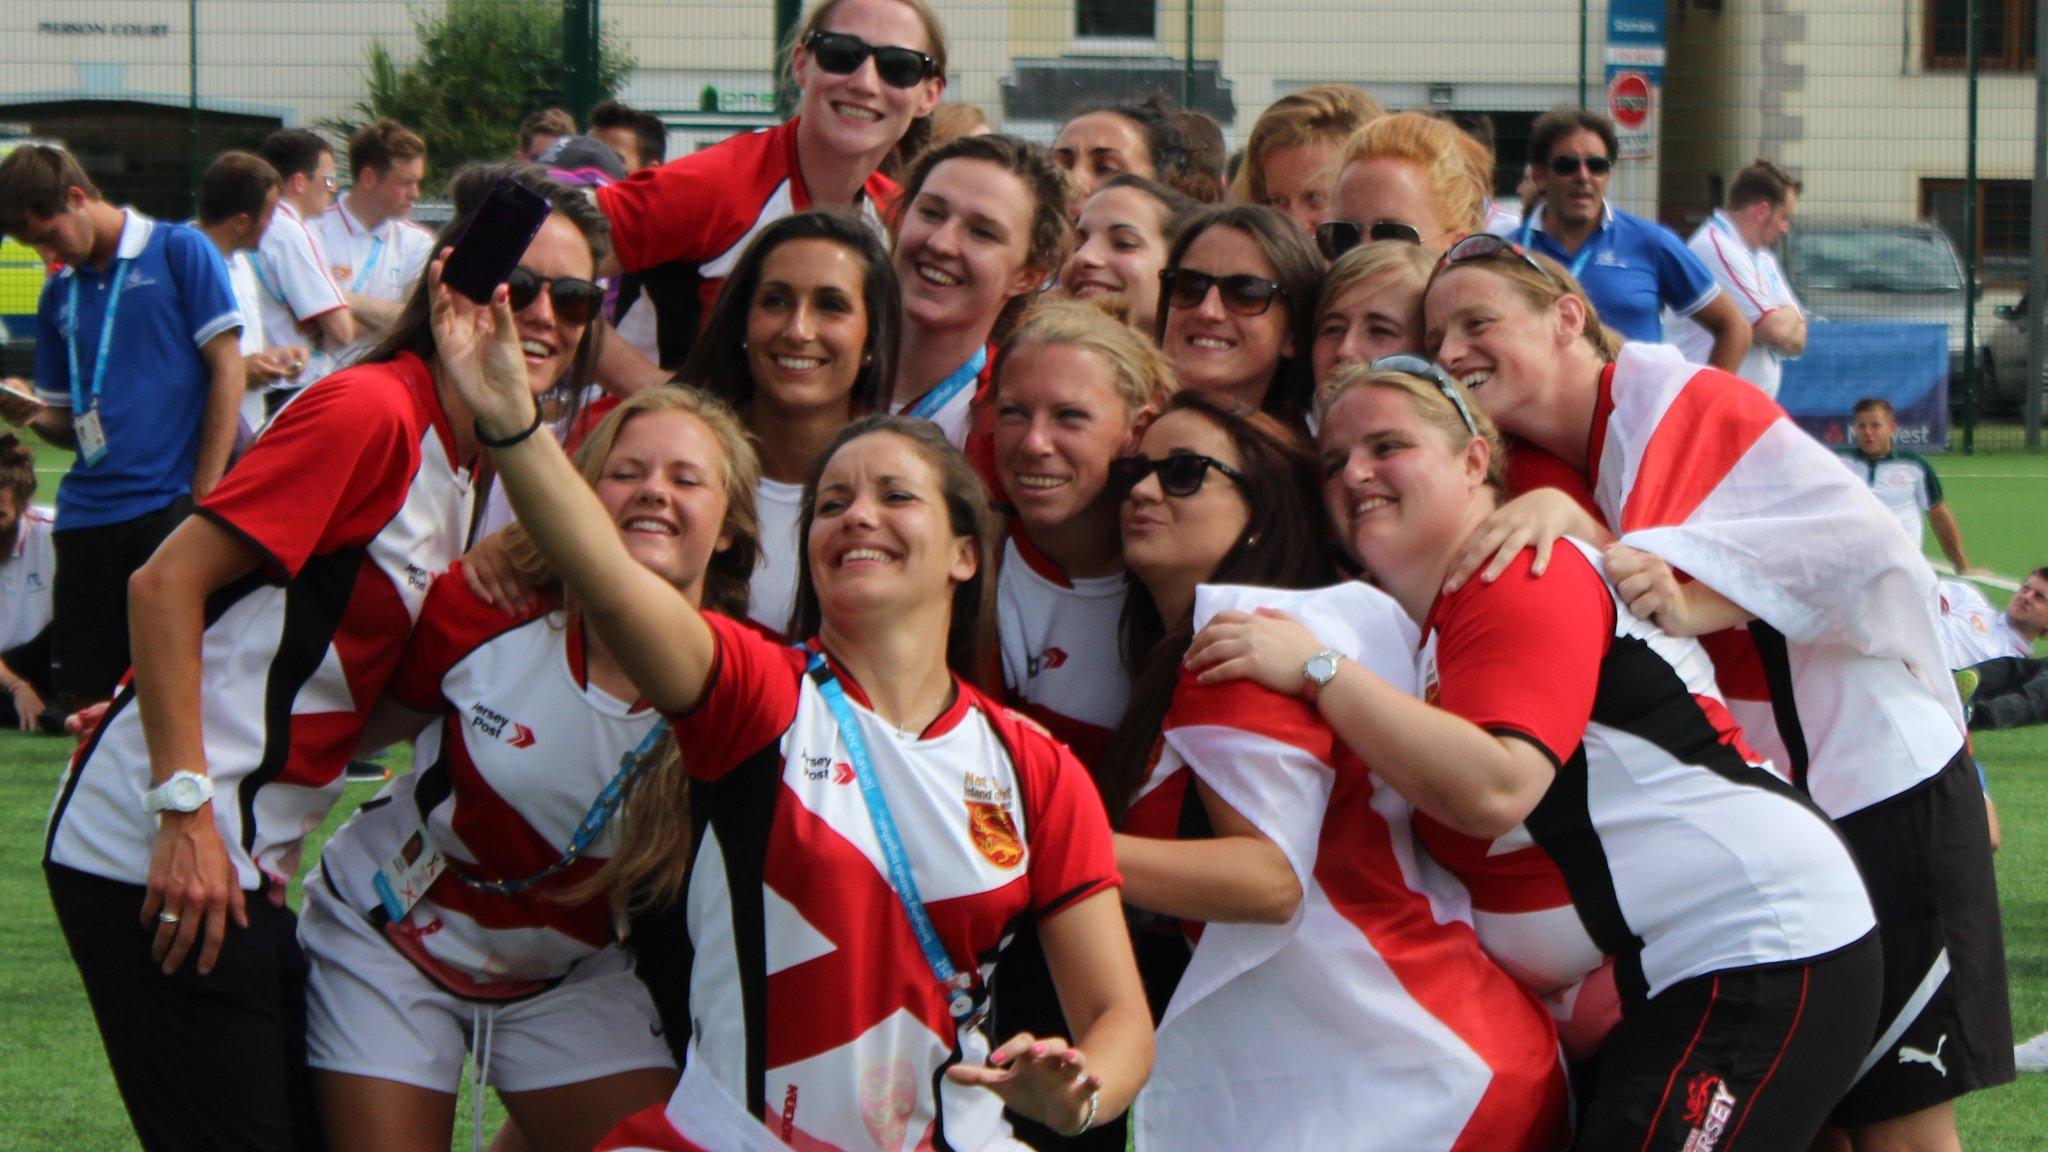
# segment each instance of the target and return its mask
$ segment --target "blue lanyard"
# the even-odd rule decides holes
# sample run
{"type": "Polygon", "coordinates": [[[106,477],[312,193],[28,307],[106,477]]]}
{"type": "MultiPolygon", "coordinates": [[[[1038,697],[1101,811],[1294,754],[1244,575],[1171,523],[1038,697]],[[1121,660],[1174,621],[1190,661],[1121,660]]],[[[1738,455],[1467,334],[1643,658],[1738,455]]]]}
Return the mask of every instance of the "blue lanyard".
{"type": "Polygon", "coordinates": [[[349,289],[351,293],[361,294],[365,283],[376,267],[384,247],[384,239],[380,236],[373,238],[373,246],[368,260],[365,265],[353,278],[349,289]]]}
{"type": "MultiPolygon", "coordinates": [[[[1568,270],[1575,280],[1580,279],[1586,265],[1597,249],[1607,247],[1611,242],[1610,229],[1606,214],[1607,210],[1603,202],[1602,211],[1602,226],[1597,229],[1594,236],[1590,236],[1570,264],[1568,270]]],[[[1525,248],[1532,248],[1533,212],[1525,218],[1517,242],[1525,248]]]]}
{"type": "Polygon", "coordinates": [[[519,894],[568,868],[593,844],[622,804],[626,790],[635,778],[653,766],[653,754],[669,730],[666,723],[658,721],[637,747],[623,756],[618,770],[601,792],[578,826],[566,851],[556,862],[531,875],[515,880],[487,880],[462,874],[450,861],[449,872],[467,887],[507,896],[519,894]]]}
{"type": "Polygon", "coordinates": [[[946,995],[949,1012],[959,1027],[974,1028],[986,1014],[986,1006],[977,1004],[974,975],[957,971],[946,951],[920,897],[901,837],[880,788],[866,745],[841,686],[821,653],[812,653],[806,673],[814,680],[834,717],[863,798],[893,886],[917,936],[920,947],[946,995]]]}
{"type": "Polygon", "coordinates": [[[931,421],[963,389],[975,381],[981,374],[987,362],[988,352],[985,344],[959,369],[916,401],[904,414],[931,421]]]}
{"type": "MultiPolygon", "coordinates": [[[[116,314],[125,282],[130,260],[124,258],[116,261],[111,274],[112,284],[105,306],[91,383],[91,396],[95,404],[101,393],[113,338],[116,314]]],[[[70,373],[70,389],[74,413],[84,411],[86,404],[81,377],[77,337],[80,322],[79,305],[79,283],[83,269],[73,268],[68,293],[69,322],[65,330],[70,373]]]]}

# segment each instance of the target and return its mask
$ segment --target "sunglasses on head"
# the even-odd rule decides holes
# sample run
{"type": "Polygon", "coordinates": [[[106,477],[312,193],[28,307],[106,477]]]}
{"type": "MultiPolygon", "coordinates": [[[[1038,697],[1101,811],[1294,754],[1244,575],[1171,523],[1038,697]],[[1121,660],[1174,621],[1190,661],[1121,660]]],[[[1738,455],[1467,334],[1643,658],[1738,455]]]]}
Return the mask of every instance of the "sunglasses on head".
{"type": "Polygon", "coordinates": [[[1584,155],[1554,155],[1548,162],[1549,171],[1560,177],[1569,177],[1578,173],[1581,167],[1592,176],[1602,176],[1608,174],[1612,167],[1612,162],[1608,157],[1601,155],[1584,155]]]}
{"type": "Polygon", "coordinates": [[[1285,297],[1289,294],[1279,282],[1248,274],[1239,274],[1220,277],[1185,268],[1161,270],[1159,275],[1170,308],[1192,309],[1200,306],[1213,286],[1217,288],[1224,308],[1233,314],[1249,317],[1259,316],[1268,311],[1276,297],[1285,297]]]}
{"type": "Polygon", "coordinates": [[[864,61],[873,56],[878,77],[889,86],[901,89],[911,88],[935,74],[937,64],[928,54],[900,46],[874,46],[854,35],[816,31],[806,40],[805,45],[812,58],[825,72],[837,75],[848,75],[858,70],[864,61]]]}
{"type": "Polygon", "coordinates": [[[1486,233],[1476,233],[1452,245],[1439,261],[1438,270],[1464,263],[1505,255],[1518,259],[1561,291],[1568,291],[1567,285],[1554,273],[1536,260],[1520,245],[1501,237],[1486,233]]]}
{"type": "Polygon", "coordinates": [[[1120,501],[1127,499],[1138,484],[1156,471],[1163,492],[1168,496],[1182,498],[1193,496],[1200,490],[1210,469],[1216,470],[1244,489],[1245,478],[1237,469],[1204,454],[1177,453],[1156,460],[1141,455],[1120,457],[1109,463],[1108,485],[1113,495],[1120,501]]]}
{"type": "Polygon", "coordinates": [[[1396,241],[1419,244],[1423,241],[1418,229],[1407,224],[1390,220],[1375,221],[1368,225],[1354,220],[1337,219],[1323,222],[1316,228],[1315,241],[1326,260],[1333,261],[1367,241],[1396,241]]]}
{"type": "Polygon", "coordinates": [[[1410,354],[1396,354],[1373,360],[1368,366],[1368,372],[1396,372],[1408,374],[1430,381],[1454,407],[1471,436],[1478,438],[1480,434],[1475,420],[1453,379],[1438,365],[1424,358],[1410,354]]]}
{"type": "Polygon", "coordinates": [[[556,318],[571,324],[586,324],[596,315],[603,298],[603,289],[592,281],[570,277],[544,278],[522,266],[516,268],[507,279],[511,307],[516,314],[535,303],[544,287],[549,293],[556,318]]]}

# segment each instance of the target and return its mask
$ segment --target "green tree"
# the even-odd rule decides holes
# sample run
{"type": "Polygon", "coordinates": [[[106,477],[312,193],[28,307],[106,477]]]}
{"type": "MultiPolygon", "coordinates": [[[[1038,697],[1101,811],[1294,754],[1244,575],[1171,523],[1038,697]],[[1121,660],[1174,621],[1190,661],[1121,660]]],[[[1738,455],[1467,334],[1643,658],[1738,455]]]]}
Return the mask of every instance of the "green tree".
{"type": "MultiPolygon", "coordinates": [[[[467,161],[508,158],[516,151],[518,123],[530,112],[564,103],[568,78],[562,60],[563,10],[561,0],[449,0],[444,9],[416,16],[415,25],[420,51],[412,61],[401,66],[381,41],[373,42],[367,53],[366,98],[355,106],[366,120],[389,116],[419,132],[428,144],[430,166],[443,173],[467,161]]],[[[597,99],[611,98],[636,62],[608,27],[600,38],[597,99]]],[[[358,124],[339,123],[335,128],[350,131],[358,124]]]]}

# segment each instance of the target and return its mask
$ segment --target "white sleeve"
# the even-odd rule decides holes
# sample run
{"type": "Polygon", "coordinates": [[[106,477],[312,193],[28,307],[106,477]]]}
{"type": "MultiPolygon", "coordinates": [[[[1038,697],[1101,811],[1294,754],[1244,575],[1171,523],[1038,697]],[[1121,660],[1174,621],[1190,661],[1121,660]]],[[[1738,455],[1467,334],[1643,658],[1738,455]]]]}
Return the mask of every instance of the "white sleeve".
{"type": "Polygon", "coordinates": [[[1777,305],[1771,293],[1761,279],[1756,261],[1745,246],[1731,241],[1710,224],[1701,226],[1688,245],[1708,268],[1717,283],[1735,303],[1747,323],[1753,325],[1777,305]]]}
{"type": "Polygon", "coordinates": [[[306,225],[279,217],[266,232],[255,255],[264,290],[283,303],[298,320],[305,321],[346,306],[346,301],[306,225]]]}

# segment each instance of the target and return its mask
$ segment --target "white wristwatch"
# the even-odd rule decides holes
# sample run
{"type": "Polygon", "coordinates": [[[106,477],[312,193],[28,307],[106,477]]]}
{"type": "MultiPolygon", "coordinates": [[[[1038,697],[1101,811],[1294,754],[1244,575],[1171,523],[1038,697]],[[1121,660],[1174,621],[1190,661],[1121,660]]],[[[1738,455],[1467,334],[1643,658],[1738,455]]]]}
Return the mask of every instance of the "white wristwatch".
{"type": "Polygon", "coordinates": [[[177,771],[161,785],[145,792],[141,798],[146,812],[157,813],[168,811],[183,813],[195,812],[213,798],[214,788],[208,776],[188,771],[177,771]]]}
{"type": "Polygon", "coordinates": [[[1302,670],[1303,680],[1300,690],[1302,697],[1311,703],[1316,702],[1322,689],[1334,678],[1344,657],[1342,653],[1332,649],[1324,649],[1314,654],[1304,662],[1302,670]]]}

